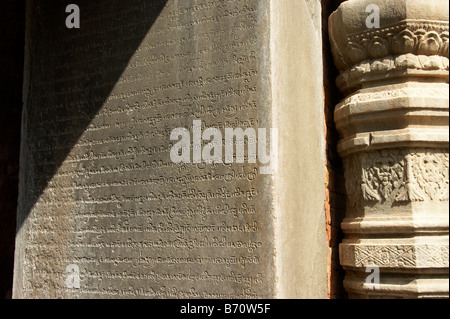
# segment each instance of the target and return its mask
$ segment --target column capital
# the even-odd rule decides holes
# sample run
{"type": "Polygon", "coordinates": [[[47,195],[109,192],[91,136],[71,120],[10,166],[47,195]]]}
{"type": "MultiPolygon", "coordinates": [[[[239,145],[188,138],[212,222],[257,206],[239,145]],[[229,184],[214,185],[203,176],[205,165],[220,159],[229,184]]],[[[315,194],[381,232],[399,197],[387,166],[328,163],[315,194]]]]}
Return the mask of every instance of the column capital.
{"type": "Polygon", "coordinates": [[[425,76],[432,76],[448,82],[449,60],[449,5],[447,1],[441,0],[400,0],[396,1],[378,0],[351,0],[343,2],[338,10],[331,15],[329,21],[331,45],[336,66],[340,72],[337,83],[342,92],[352,92],[367,83],[383,80],[387,78],[409,78],[425,76]],[[373,28],[368,26],[366,21],[373,11],[371,5],[375,5],[379,10],[379,26],[373,28]]]}

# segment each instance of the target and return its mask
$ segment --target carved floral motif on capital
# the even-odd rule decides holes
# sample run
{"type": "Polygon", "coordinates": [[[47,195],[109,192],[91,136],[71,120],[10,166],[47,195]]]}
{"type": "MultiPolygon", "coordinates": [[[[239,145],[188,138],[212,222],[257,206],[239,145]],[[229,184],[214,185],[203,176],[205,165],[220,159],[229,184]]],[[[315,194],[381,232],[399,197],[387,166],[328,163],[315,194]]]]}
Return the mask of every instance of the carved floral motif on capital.
{"type": "Polygon", "coordinates": [[[363,61],[373,59],[378,59],[392,55],[412,54],[417,55],[449,57],[449,27],[448,22],[442,21],[426,21],[404,20],[394,25],[378,29],[370,29],[358,34],[348,35],[345,47],[337,48],[343,44],[333,43],[333,51],[337,66],[341,72],[347,70],[353,66],[363,61]]]}
{"type": "Polygon", "coordinates": [[[382,203],[389,202],[393,203],[418,202],[432,200],[449,201],[449,155],[447,151],[418,149],[388,149],[384,150],[356,154],[345,160],[345,169],[346,187],[350,206],[359,211],[365,203],[382,203]]]}

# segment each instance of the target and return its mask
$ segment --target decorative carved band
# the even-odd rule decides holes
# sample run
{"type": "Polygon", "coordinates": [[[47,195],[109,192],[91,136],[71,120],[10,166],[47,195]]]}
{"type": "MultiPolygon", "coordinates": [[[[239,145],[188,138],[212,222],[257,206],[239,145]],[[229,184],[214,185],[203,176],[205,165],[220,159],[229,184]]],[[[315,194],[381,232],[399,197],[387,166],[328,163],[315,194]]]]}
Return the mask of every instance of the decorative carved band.
{"type": "Polygon", "coordinates": [[[358,153],[346,159],[345,168],[345,174],[347,194],[350,205],[356,210],[360,210],[365,202],[413,202],[430,200],[449,201],[449,155],[447,151],[436,149],[387,149],[385,150],[362,153],[358,153]]]}
{"type": "Polygon", "coordinates": [[[408,53],[394,56],[386,56],[382,58],[370,60],[365,60],[356,64],[350,69],[341,73],[337,79],[337,85],[342,90],[361,87],[363,82],[376,80],[380,78],[385,78],[388,74],[391,77],[408,75],[409,76],[421,76],[426,72],[427,76],[441,77],[448,80],[449,62],[449,58],[435,55],[434,56],[418,55],[408,53]]]}
{"type": "Polygon", "coordinates": [[[388,244],[384,243],[379,245],[351,244],[345,244],[341,245],[340,250],[341,263],[343,266],[360,267],[367,267],[373,265],[380,267],[393,268],[397,267],[406,268],[449,268],[449,244],[388,244]]]}
{"type": "MultiPolygon", "coordinates": [[[[448,85],[442,86],[435,85],[424,88],[422,84],[420,92],[418,92],[417,87],[412,87],[404,86],[397,88],[394,86],[390,86],[390,90],[386,91],[362,91],[344,98],[341,103],[338,104],[337,108],[337,112],[345,106],[354,106],[358,105],[359,108],[363,108],[365,103],[368,109],[364,111],[366,113],[370,112],[374,113],[373,106],[368,104],[368,102],[374,102],[397,98],[408,98],[410,99],[418,97],[430,99],[438,99],[444,102],[440,104],[435,102],[431,106],[425,105],[420,106],[423,109],[437,109],[448,110],[448,102],[449,90],[448,85]]],[[[397,108],[414,107],[410,105],[399,105],[397,108]]],[[[386,110],[391,109],[396,106],[391,104],[390,106],[385,108],[386,110]]],[[[336,114],[337,116],[336,120],[340,120],[342,116],[340,114],[336,114]]],[[[383,111],[379,107],[376,111],[383,111]]]]}

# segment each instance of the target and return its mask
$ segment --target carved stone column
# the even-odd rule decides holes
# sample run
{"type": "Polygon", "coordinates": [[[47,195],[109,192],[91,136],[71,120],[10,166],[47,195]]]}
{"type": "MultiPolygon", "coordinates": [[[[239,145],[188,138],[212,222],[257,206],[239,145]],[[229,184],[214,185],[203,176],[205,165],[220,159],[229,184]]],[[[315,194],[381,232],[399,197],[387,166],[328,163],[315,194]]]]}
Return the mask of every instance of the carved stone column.
{"type": "Polygon", "coordinates": [[[340,260],[346,272],[344,284],[351,298],[443,298],[449,295],[449,212],[449,58],[448,29],[449,6],[447,0],[350,0],[344,2],[330,17],[329,30],[335,63],[340,72],[337,83],[345,98],[335,109],[335,121],[341,137],[338,150],[345,164],[346,189],[348,194],[346,218],[341,226],[346,236],[340,247],[340,260]],[[366,18],[375,11],[365,12],[370,3],[377,5],[380,13],[380,28],[368,28],[366,18]],[[366,272],[372,266],[380,271],[379,284],[376,277],[366,272]]]}

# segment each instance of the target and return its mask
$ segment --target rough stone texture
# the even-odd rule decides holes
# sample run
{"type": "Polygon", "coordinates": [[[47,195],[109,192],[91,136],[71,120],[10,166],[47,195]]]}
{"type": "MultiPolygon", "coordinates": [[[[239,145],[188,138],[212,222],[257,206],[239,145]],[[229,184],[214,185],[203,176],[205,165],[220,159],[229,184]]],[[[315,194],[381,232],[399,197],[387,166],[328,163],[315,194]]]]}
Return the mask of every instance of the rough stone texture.
{"type": "Polygon", "coordinates": [[[79,1],[81,12],[81,29],[72,31],[65,28],[65,1],[29,0],[28,13],[24,127],[22,142],[18,230],[13,294],[17,298],[215,298],[327,297],[327,248],[324,207],[325,191],[325,151],[322,89],[320,13],[315,5],[314,22],[304,1],[279,2],[266,0],[238,1],[79,1]],[[170,161],[170,132],[177,127],[191,128],[194,119],[201,119],[205,127],[227,128],[280,128],[278,174],[261,176],[257,164],[175,164],[170,161]],[[80,288],[68,287],[66,268],[74,264],[80,269],[80,288]]]}
{"type": "Polygon", "coordinates": [[[347,196],[347,212],[342,228],[346,236],[340,247],[341,263],[346,271],[345,286],[351,297],[365,298],[370,297],[382,298],[449,297],[448,266],[449,187],[448,122],[449,111],[448,60],[448,1],[374,1],[352,0],[345,2],[331,15],[329,25],[331,42],[336,65],[340,72],[336,83],[347,96],[335,109],[335,119],[341,138],[338,149],[344,161],[347,196]],[[381,25],[379,29],[366,29],[366,7],[373,3],[380,7],[381,25]],[[380,284],[366,282],[368,275],[365,271],[368,266],[379,266],[381,271],[380,284]]]}

